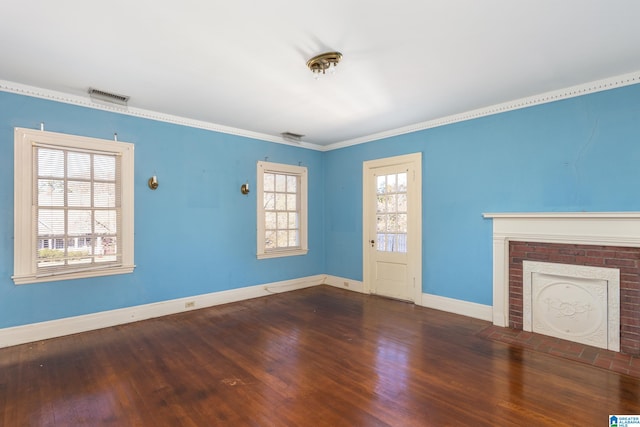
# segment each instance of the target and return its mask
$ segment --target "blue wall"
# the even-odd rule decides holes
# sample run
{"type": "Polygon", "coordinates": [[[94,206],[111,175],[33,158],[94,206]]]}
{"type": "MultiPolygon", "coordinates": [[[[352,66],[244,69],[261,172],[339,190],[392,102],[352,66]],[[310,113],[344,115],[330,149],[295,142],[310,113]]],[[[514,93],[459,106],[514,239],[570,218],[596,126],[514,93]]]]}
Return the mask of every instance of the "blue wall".
{"type": "Polygon", "coordinates": [[[423,292],[488,305],[492,305],[492,221],[483,219],[481,214],[487,212],[602,211],[640,211],[640,84],[490,116],[350,147],[325,153],[325,221],[326,269],[328,274],[362,280],[362,161],[415,152],[423,152],[423,292]]]}
{"type": "Polygon", "coordinates": [[[0,258],[0,328],[90,313],[324,273],[323,200],[323,156],[321,152],[181,126],[7,93],[0,92],[0,258]],[[117,132],[119,140],[135,143],[135,262],[137,266],[133,274],[16,286],[10,277],[13,273],[13,127],[38,128],[41,121],[49,131],[109,139],[117,132]],[[255,189],[257,161],[266,158],[270,161],[307,166],[309,171],[309,252],[306,256],[256,260],[256,198],[253,192],[244,197],[239,188],[247,179],[255,189]],[[156,172],[160,183],[159,190],[151,191],[147,186],[147,179],[156,172]]]}
{"type": "Polygon", "coordinates": [[[483,304],[492,305],[492,222],[481,217],[484,212],[556,211],[640,211],[640,85],[633,85],[322,153],[293,147],[0,92],[0,328],[319,274],[328,274],[362,281],[362,161],[415,152],[423,152],[423,292],[483,304]],[[135,260],[137,267],[133,274],[98,278],[16,286],[10,278],[13,272],[13,127],[37,128],[44,121],[47,130],[110,139],[116,131],[120,140],[135,143],[135,260]],[[255,258],[255,193],[243,197],[238,189],[247,178],[254,189],[256,162],[268,157],[269,161],[304,165],[309,168],[309,255],[260,261],[255,258]],[[153,192],[146,187],[147,178],[155,172],[159,176],[160,188],[153,192]]]}

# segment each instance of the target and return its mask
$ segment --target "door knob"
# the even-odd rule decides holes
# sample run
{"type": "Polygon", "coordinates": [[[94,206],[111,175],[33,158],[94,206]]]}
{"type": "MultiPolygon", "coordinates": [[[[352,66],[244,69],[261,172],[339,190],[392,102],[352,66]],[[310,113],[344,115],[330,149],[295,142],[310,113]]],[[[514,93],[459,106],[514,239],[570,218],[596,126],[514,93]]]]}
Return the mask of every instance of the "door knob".
{"type": "Polygon", "coordinates": [[[370,240],[371,246],[372,247],[376,246],[375,245],[375,240],[370,240]]]}

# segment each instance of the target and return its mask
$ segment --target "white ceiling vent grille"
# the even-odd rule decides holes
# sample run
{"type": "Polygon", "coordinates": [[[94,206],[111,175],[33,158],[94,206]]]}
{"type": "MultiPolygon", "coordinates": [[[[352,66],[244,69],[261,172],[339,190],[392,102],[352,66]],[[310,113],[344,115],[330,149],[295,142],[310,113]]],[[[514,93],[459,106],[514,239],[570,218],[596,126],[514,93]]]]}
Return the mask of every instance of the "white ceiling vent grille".
{"type": "Polygon", "coordinates": [[[96,100],[113,103],[120,105],[126,106],[128,101],[130,97],[124,95],[116,94],[93,88],[90,88],[88,92],[90,96],[93,100],[96,100]]]}
{"type": "Polygon", "coordinates": [[[291,142],[300,143],[303,136],[305,135],[288,132],[284,132],[280,134],[284,140],[291,142]]]}

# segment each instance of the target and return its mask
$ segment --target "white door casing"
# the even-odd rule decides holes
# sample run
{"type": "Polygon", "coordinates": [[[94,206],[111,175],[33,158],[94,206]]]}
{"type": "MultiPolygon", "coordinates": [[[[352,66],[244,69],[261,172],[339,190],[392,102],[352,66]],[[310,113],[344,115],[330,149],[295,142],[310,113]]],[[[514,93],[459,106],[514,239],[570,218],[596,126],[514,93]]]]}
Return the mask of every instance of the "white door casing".
{"type": "Polygon", "coordinates": [[[422,156],[420,152],[406,155],[363,162],[363,267],[364,291],[371,293],[421,304],[422,294],[421,266],[422,254],[422,196],[421,186],[422,156]]]}

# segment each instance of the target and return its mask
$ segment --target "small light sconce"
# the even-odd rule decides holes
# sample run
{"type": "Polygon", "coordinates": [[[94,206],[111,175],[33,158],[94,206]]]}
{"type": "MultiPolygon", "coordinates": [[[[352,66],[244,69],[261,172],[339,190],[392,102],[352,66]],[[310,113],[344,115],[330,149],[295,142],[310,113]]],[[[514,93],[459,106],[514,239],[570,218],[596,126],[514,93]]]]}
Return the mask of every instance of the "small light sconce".
{"type": "Polygon", "coordinates": [[[249,183],[247,182],[241,185],[241,192],[244,196],[245,195],[249,194],[250,190],[249,187],[249,183]]]}
{"type": "Polygon", "coordinates": [[[159,185],[158,180],[156,175],[154,175],[148,179],[148,185],[151,190],[155,190],[157,189],[159,185]]]}

